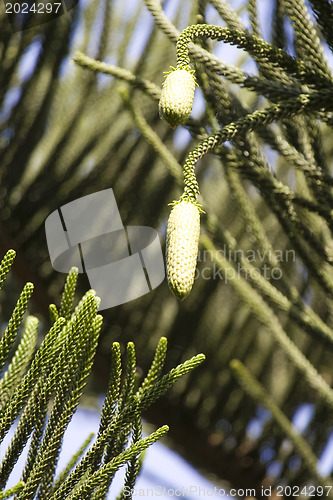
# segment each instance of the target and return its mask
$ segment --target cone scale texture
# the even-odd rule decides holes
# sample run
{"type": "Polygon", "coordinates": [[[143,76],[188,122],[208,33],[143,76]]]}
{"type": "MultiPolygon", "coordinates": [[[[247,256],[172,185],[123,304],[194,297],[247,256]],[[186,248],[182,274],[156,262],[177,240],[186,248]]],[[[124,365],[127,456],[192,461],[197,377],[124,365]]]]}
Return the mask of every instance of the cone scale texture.
{"type": "Polygon", "coordinates": [[[164,82],[159,107],[160,117],[174,128],[183,123],[189,118],[192,110],[195,88],[196,84],[194,75],[190,71],[183,69],[177,69],[171,71],[167,76],[164,82]]]}
{"type": "Polygon", "coordinates": [[[188,201],[181,201],[174,206],[170,214],[168,222],[166,240],[166,249],[167,275],[169,286],[175,296],[181,300],[185,299],[190,292],[193,286],[197,261],[200,230],[200,215],[198,206],[192,202],[188,201]]]}

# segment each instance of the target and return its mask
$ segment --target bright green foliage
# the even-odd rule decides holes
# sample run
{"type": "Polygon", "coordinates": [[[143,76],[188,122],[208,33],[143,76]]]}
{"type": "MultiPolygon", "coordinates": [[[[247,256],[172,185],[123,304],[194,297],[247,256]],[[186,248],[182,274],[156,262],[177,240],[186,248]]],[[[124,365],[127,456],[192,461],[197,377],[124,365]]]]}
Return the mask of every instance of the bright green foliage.
{"type": "Polygon", "coordinates": [[[163,336],[159,341],[156,349],[153,361],[149,370],[139,389],[139,395],[145,390],[153,386],[155,382],[159,377],[163,369],[164,365],[167,348],[167,339],[163,336]]]}
{"type": "Polygon", "coordinates": [[[94,433],[91,433],[87,438],[82,444],[76,453],[73,454],[73,455],[66,466],[61,472],[57,478],[54,485],[54,489],[57,489],[59,487],[69,474],[70,472],[75,466],[84,453],[85,451],[91,443],[94,437],[94,433]]]}
{"type": "Polygon", "coordinates": [[[64,317],[67,321],[70,318],[72,311],[77,281],[78,275],[78,268],[72,268],[69,273],[66,282],[59,311],[59,316],[64,317]]]}
{"type": "Polygon", "coordinates": [[[8,251],[1,261],[0,270],[0,285],[2,288],[2,286],[11,267],[16,255],[14,250],[8,250],[8,251]]]}
{"type": "Polygon", "coordinates": [[[24,486],[24,482],[22,481],[21,481],[14,486],[4,491],[0,492],[0,498],[1,500],[4,499],[9,498],[16,493],[17,493],[22,490],[24,486]]]}
{"type": "MultiPolygon", "coordinates": [[[[146,438],[142,437],[141,412],[157,399],[180,377],[191,370],[203,361],[204,355],[196,356],[161,378],[160,373],[163,366],[166,352],[166,338],[161,338],[150,370],[141,387],[137,387],[135,346],[131,341],[127,346],[127,364],[124,383],[121,387],[121,366],[120,347],[118,343],[113,343],[110,382],[102,411],[99,431],[94,443],[84,454],[91,441],[92,435],[87,439],[56,480],[55,472],[65,431],[78,406],[88,376],[92,367],[103,319],[98,313],[99,300],[93,291],[88,291],[71,313],[72,305],[76,287],[77,269],[72,269],[67,278],[59,312],[52,306],[54,322],[39,348],[35,354],[38,320],[31,316],[27,317],[20,342],[1,381],[0,431],[1,441],[19,416],[14,435],[0,465],[0,487],[3,491],[0,498],[6,498],[15,493],[18,500],[39,499],[101,499],[105,498],[115,473],[122,466],[127,464],[127,469],[124,490],[133,489],[142,461],[142,452],[166,433],[169,428],[165,425],[146,438]],[[15,488],[5,491],[7,480],[26,444],[31,436],[28,454],[22,475],[22,480],[15,488]]],[[[8,352],[13,336],[18,332],[23,313],[27,307],[32,288],[29,284],[24,289],[2,338],[8,352]]]]}
{"type": "Polygon", "coordinates": [[[2,409],[8,399],[13,393],[21,378],[26,371],[29,364],[34,353],[36,346],[37,337],[38,319],[30,315],[26,320],[24,328],[20,342],[11,361],[0,382],[0,409],[2,409]]]}
{"type": "Polygon", "coordinates": [[[0,370],[2,371],[4,365],[15,340],[16,336],[26,310],[29,298],[31,297],[33,290],[33,283],[27,283],[23,289],[9,322],[4,332],[0,341],[0,370]]]}

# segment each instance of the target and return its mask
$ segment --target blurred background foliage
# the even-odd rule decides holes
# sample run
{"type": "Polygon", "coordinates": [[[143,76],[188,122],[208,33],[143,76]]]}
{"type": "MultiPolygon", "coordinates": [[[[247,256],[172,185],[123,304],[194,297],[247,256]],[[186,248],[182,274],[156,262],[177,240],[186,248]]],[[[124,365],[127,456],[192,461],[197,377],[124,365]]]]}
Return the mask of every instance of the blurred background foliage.
{"type": "MultiPolygon", "coordinates": [[[[157,424],[168,423],[175,447],[195,465],[239,487],[257,487],[279,482],[300,486],[320,481],[313,458],[323,458],[333,432],[332,361],[333,333],[332,268],[332,111],[290,116],[221,145],[199,162],[197,172],[204,211],[197,277],[191,296],[181,303],[170,293],[166,282],[144,297],[104,312],[103,333],[94,369],[95,377],[92,391],[105,391],[109,373],[109,354],[112,341],[134,341],[143,372],[147,369],[159,337],[168,337],[169,353],[167,361],[171,367],[197,353],[205,352],[206,362],[181,382],[146,414],[146,419],[157,424]],[[265,395],[251,393],[250,377],[230,361],[238,358],[265,389],[265,395]],[[274,409],[280,409],[289,423],[293,422],[304,438],[298,445],[293,432],[284,427],[274,409]],[[213,252],[214,248],[225,254],[223,266],[213,252]]],[[[261,109],[312,86],[281,70],[270,60],[224,44],[206,40],[198,43],[221,60],[225,66],[216,73],[201,60],[193,59],[198,81],[193,116],[184,126],[173,130],[158,117],[158,98],[165,71],[176,62],[175,42],[181,29],[198,22],[207,22],[254,34],[308,63],[329,88],[333,78],[321,50],[333,61],[329,51],[333,44],[333,9],[329,0],[314,0],[306,7],[302,0],[243,1],[205,0],[146,1],[82,0],[78,6],[50,22],[14,33],[2,5],[0,11],[0,180],[0,254],[13,247],[17,252],[12,279],[2,299],[2,320],[7,320],[18,283],[35,282],[33,314],[39,314],[47,325],[49,302],[58,303],[65,277],[51,268],[43,225],[47,216],[65,203],[106,188],[113,188],[124,225],[147,225],[158,229],[163,243],[170,203],[181,195],[181,165],[190,151],[207,135],[257,109],[261,109]],[[276,83],[275,92],[260,84],[255,91],[236,83],[234,67],[276,83]],[[80,67],[72,61],[78,49],[91,58],[113,65],[102,68],[105,74],[80,67]],[[125,86],[130,94],[127,103],[119,90],[125,86]]],[[[320,472],[324,477],[333,467],[322,460],[320,472]]],[[[90,286],[82,274],[78,284],[83,292],[90,286]]]]}

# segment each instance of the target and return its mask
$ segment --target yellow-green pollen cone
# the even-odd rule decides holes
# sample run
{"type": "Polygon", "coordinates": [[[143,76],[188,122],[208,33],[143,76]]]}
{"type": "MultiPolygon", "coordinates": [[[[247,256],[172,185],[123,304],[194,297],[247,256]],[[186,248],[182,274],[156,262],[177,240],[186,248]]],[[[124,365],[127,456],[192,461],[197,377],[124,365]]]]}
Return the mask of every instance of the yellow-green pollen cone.
{"type": "Polygon", "coordinates": [[[174,128],[183,123],[189,118],[192,110],[196,82],[192,71],[185,69],[173,69],[166,77],[163,86],[159,106],[160,117],[174,128]]]}
{"type": "Polygon", "coordinates": [[[178,299],[183,300],[187,297],[191,290],[194,282],[198,254],[198,250],[200,231],[200,207],[193,202],[186,200],[176,203],[170,214],[168,222],[166,237],[166,249],[167,277],[169,286],[171,290],[178,299]]]}

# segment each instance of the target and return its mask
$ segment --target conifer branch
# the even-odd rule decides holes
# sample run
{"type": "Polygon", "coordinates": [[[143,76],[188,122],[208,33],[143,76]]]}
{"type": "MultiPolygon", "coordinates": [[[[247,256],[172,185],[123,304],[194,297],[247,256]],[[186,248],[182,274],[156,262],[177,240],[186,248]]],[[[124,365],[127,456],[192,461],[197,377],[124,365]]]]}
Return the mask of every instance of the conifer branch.
{"type": "Polygon", "coordinates": [[[24,483],[23,481],[19,481],[16,485],[4,491],[0,492],[0,500],[7,499],[5,498],[9,498],[13,495],[19,492],[23,489],[24,485],[24,483]]]}
{"type": "Polygon", "coordinates": [[[16,255],[16,252],[13,250],[8,250],[4,257],[3,258],[0,264],[0,288],[1,290],[2,286],[13,263],[16,255]]]}
{"type": "Polygon", "coordinates": [[[93,71],[110,75],[127,82],[133,86],[141,90],[154,99],[159,101],[160,95],[160,88],[153,83],[147,80],[133,74],[128,70],[115,66],[107,64],[89,57],[86,55],[78,51],[76,55],[73,59],[74,62],[83,68],[86,68],[93,71]]]}
{"type": "MultiPolygon", "coordinates": [[[[289,314],[290,318],[297,322],[300,327],[306,331],[322,339],[327,345],[333,345],[333,330],[308,306],[302,303],[299,293],[293,287],[291,291],[291,298],[289,299],[275,287],[242,255],[239,259],[239,261],[247,276],[251,280],[252,286],[256,288],[262,295],[272,301],[280,310],[289,314]]],[[[227,243],[229,250],[237,256],[237,243],[227,231],[222,231],[218,224],[218,222],[212,215],[208,215],[207,222],[207,228],[215,234],[217,238],[220,238],[227,243]]],[[[271,259],[270,255],[270,250],[263,248],[263,255],[267,255],[267,259],[271,259]]],[[[279,263],[274,261],[274,257],[271,261],[272,266],[276,267],[279,263]]]]}
{"type": "Polygon", "coordinates": [[[289,338],[281,326],[278,319],[270,307],[246,280],[235,272],[233,267],[226,259],[216,252],[215,248],[208,236],[204,235],[201,239],[201,243],[203,244],[205,249],[209,250],[213,253],[215,261],[223,272],[230,277],[230,281],[243,300],[246,302],[261,322],[267,326],[269,330],[294,364],[304,376],[311,387],[317,391],[320,397],[329,407],[333,408],[333,390],[298,348],[294,342],[289,338]]]}
{"type": "Polygon", "coordinates": [[[64,318],[60,318],[52,327],[46,336],[41,346],[37,352],[32,362],[29,370],[26,374],[10,399],[2,416],[2,420],[0,426],[0,441],[1,441],[20,412],[24,404],[30,395],[37,380],[42,374],[44,372],[52,366],[53,358],[50,353],[54,354],[54,343],[62,328],[65,322],[64,318]]]}
{"type": "Polygon", "coordinates": [[[316,30],[307,11],[304,0],[284,0],[286,10],[295,30],[295,43],[296,49],[299,59],[308,60],[319,75],[332,80],[332,74],[328,66],[326,59],[324,55],[323,48],[317,35],[316,30]]]}
{"type": "Polygon", "coordinates": [[[24,329],[21,340],[10,363],[1,380],[0,381],[0,413],[4,408],[4,406],[14,391],[25,372],[35,351],[37,338],[38,319],[30,315],[26,320],[24,329]]]}
{"type": "Polygon", "coordinates": [[[132,116],[134,121],[140,130],[142,134],[164,161],[171,174],[180,186],[182,183],[182,168],[168,148],[161,140],[157,133],[152,129],[140,111],[131,101],[128,94],[125,90],[121,90],[121,96],[124,103],[129,110],[132,116]]]}
{"type": "MultiPolygon", "coordinates": [[[[141,453],[158,440],[170,429],[165,425],[154,432],[147,437],[142,439],[120,454],[120,455],[101,467],[98,471],[94,472],[85,482],[85,483],[68,496],[68,500],[73,500],[86,499],[90,498],[91,493],[95,487],[99,486],[100,482],[110,474],[114,474],[121,466],[128,462],[136,456],[141,453]]],[[[50,500],[56,500],[56,497],[51,497],[50,500]]]]}
{"type": "Polygon", "coordinates": [[[260,127],[293,115],[297,113],[304,112],[310,113],[325,108],[329,110],[333,109],[332,99],[333,93],[333,89],[324,89],[306,94],[301,94],[297,97],[288,99],[285,101],[269,107],[262,111],[258,110],[224,127],[218,132],[206,138],[193,150],[189,154],[183,166],[184,174],[185,194],[191,198],[196,199],[199,192],[199,187],[194,172],[195,165],[206,153],[214,148],[221,143],[233,139],[236,135],[255,130],[260,127]],[[331,102],[327,103],[326,99],[331,99],[331,102]]]}
{"type": "Polygon", "coordinates": [[[201,364],[205,360],[205,356],[203,354],[199,354],[179,365],[175,368],[171,369],[169,373],[165,375],[156,383],[150,388],[142,394],[138,394],[138,405],[141,411],[145,410],[176,382],[179,378],[188,373],[201,364]]]}
{"type": "Polygon", "coordinates": [[[311,5],[312,3],[314,13],[317,20],[322,30],[324,37],[333,52],[333,27],[331,21],[333,17],[333,6],[330,0],[310,0],[311,5]]]}
{"type": "Polygon", "coordinates": [[[27,479],[26,486],[20,494],[19,499],[32,499],[39,489],[38,499],[47,499],[51,489],[52,483],[64,433],[72,417],[78,406],[80,400],[87,376],[89,375],[97,346],[102,320],[101,316],[96,316],[91,328],[86,329],[84,341],[86,345],[79,366],[74,368],[72,375],[74,382],[69,394],[69,397],[65,398],[65,404],[63,404],[63,399],[65,395],[65,387],[62,387],[56,397],[43,438],[30,475],[27,479]]]}
{"type": "Polygon", "coordinates": [[[238,30],[243,30],[244,28],[243,24],[240,18],[234,10],[230,6],[226,0],[209,0],[209,2],[216,10],[222,19],[226,22],[227,26],[231,29],[238,30]]]}
{"type": "Polygon", "coordinates": [[[63,317],[67,320],[69,319],[72,313],[74,297],[75,293],[78,276],[78,268],[73,267],[70,271],[67,277],[60,305],[59,316],[63,317]]]}
{"type": "Polygon", "coordinates": [[[66,466],[61,472],[50,492],[51,493],[59,487],[62,483],[68,476],[70,472],[75,466],[91,443],[95,435],[94,433],[90,433],[88,437],[84,441],[77,451],[73,455],[66,466]]]}
{"type": "Polygon", "coordinates": [[[50,304],[49,309],[50,320],[52,324],[56,322],[57,321],[59,317],[59,313],[57,308],[55,304],[50,304]]]}
{"type": "Polygon", "coordinates": [[[153,361],[149,370],[146,376],[138,390],[139,395],[145,392],[149,388],[153,386],[153,385],[160,375],[162,371],[164,366],[167,349],[167,339],[162,336],[158,343],[155,353],[153,361]]]}
{"type": "Polygon", "coordinates": [[[157,26],[161,28],[161,29],[168,37],[171,41],[176,42],[179,36],[179,32],[163,12],[160,2],[157,0],[143,0],[146,6],[152,15],[157,26]]]}
{"type": "MultiPolygon", "coordinates": [[[[41,225],[49,210],[55,210],[69,201],[112,185],[120,196],[119,201],[129,217],[134,216],[139,200],[150,221],[160,228],[165,226],[163,202],[174,198],[172,182],[158,171],[157,151],[178,184],[183,180],[179,160],[184,166],[185,191],[181,199],[196,202],[200,187],[206,215],[202,217],[217,246],[204,235],[202,245],[213,255],[214,276],[225,277],[230,285],[205,280],[203,262],[196,271],[202,271],[189,302],[179,308],[159,289],[145,305],[150,315],[134,314],[130,323],[151,337],[160,313],[162,330],[173,344],[179,331],[183,348],[192,355],[194,345],[206,345],[210,361],[202,377],[202,370],[176,393],[189,419],[185,434],[179,423],[178,435],[195,449],[194,437],[199,429],[201,442],[209,450],[213,465],[233,482],[253,480],[258,487],[259,448],[269,434],[272,454],[283,463],[278,479],[293,485],[307,482],[309,475],[321,482],[315,467],[329,433],[329,410],[333,405],[333,392],[329,385],[329,352],[332,348],[333,234],[332,152],[333,98],[332,72],[325,58],[325,41],[333,49],[332,0],[274,0],[270,44],[261,38],[260,2],[248,0],[235,12],[226,0],[202,0],[187,3],[178,0],[174,24],[167,17],[162,0],[144,0],[131,12],[113,10],[112,1],[97,7],[97,0],[80,9],[82,42],[74,64],[67,64],[69,46],[76,31],[75,12],[34,29],[11,34],[5,13],[0,13],[1,50],[0,99],[3,110],[0,127],[2,250],[6,251],[10,240],[21,247],[16,279],[35,282],[31,269],[35,268],[51,293],[58,292],[58,282],[40,243],[41,225]],[[197,119],[190,118],[191,108],[186,104],[182,122],[193,138],[181,148],[178,159],[172,156],[129,94],[118,99],[118,79],[157,102],[162,92],[159,83],[164,62],[171,64],[172,51],[177,52],[179,69],[185,64],[190,91],[195,79],[206,102],[198,98],[197,119]],[[318,400],[311,427],[311,448],[296,437],[293,448],[303,459],[298,470],[292,468],[280,440],[295,438],[287,415],[311,396],[310,386],[318,400]],[[251,442],[251,463],[245,475],[237,451],[247,451],[246,425],[253,417],[258,404],[265,404],[276,418],[268,420],[260,439],[251,442]],[[141,18],[144,2],[152,15],[154,26],[133,60],[132,33],[141,18]],[[219,425],[232,423],[230,434],[236,467],[223,468],[224,446],[211,446],[226,434],[219,425]],[[219,41],[239,47],[238,68],[212,52],[219,41]],[[231,364],[254,403],[240,409],[241,393],[227,370],[231,357],[241,359],[231,364]],[[267,280],[258,264],[275,266],[282,274],[277,283],[272,274],[267,280]],[[245,368],[248,364],[261,379],[270,381],[271,398],[245,368]],[[211,5],[226,27],[204,24],[211,5]],[[37,58],[32,73],[23,65],[26,54],[37,58]],[[274,248],[285,255],[292,248],[293,262],[277,259],[274,248]],[[258,74],[248,74],[243,63],[256,63],[258,74]],[[109,56],[119,66],[102,63],[109,56]],[[317,23],[308,16],[309,3],[317,23]],[[191,150],[184,162],[182,157],[187,146],[191,150]],[[213,153],[197,167],[197,163],[209,152],[213,153]],[[175,26],[190,24],[182,33],[175,26]],[[222,243],[229,253],[229,261],[223,254],[222,243]],[[132,71],[123,68],[129,60],[132,71]]],[[[120,498],[130,497],[142,460],[141,413],[180,377],[202,362],[201,355],[163,375],[167,343],[162,337],[147,376],[138,384],[134,344],[127,344],[127,366],[123,371],[119,343],[113,343],[110,379],[96,439],[87,450],[75,455],[58,479],[54,477],[65,429],[79,402],[96,347],[101,320],[97,313],[99,299],[90,291],[72,312],[76,285],[76,271],[70,272],[62,297],[48,308],[52,327],[47,333],[38,328],[45,338],[33,357],[38,323],[29,317],[25,327],[20,327],[26,304],[14,314],[0,342],[0,360],[5,367],[0,385],[0,441],[13,426],[15,430],[0,465],[0,483],[3,488],[25,445],[29,448],[22,475],[23,482],[0,493],[0,499],[15,494],[17,499],[105,499],[119,464],[127,465],[126,480],[120,498]],[[15,337],[22,340],[14,353],[15,337]]],[[[0,288],[16,255],[11,249],[0,264],[0,288]]],[[[11,281],[2,309],[5,314],[15,281],[11,281]]],[[[124,328],[125,343],[129,342],[128,329],[124,328]]],[[[173,354],[180,360],[182,348],[173,354]]],[[[265,457],[264,467],[273,462],[265,457]]],[[[167,136],[171,145],[172,131],[167,136]]]]}
{"type": "MultiPolygon", "coordinates": [[[[213,54],[199,46],[194,44],[190,44],[190,52],[197,62],[203,63],[209,69],[213,71],[218,71],[234,83],[241,83],[244,79],[244,72],[238,68],[234,66],[226,64],[213,54]]],[[[156,23],[169,38],[172,42],[176,42],[181,34],[163,12],[161,4],[158,0],[144,0],[147,7],[153,16],[156,23]]]]}
{"type": "MultiPolygon", "coordinates": [[[[166,338],[159,342],[151,368],[140,389],[136,389],[136,358],[134,344],[129,342],[127,348],[127,366],[124,384],[120,392],[121,368],[120,350],[118,342],[113,345],[112,367],[108,393],[103,407],[97,440],[82,458],[83,451],[91,440],[91,435],[68,464],[58,479],[54,482],[56,466],[65,430],[77,407],[88,375],[91,369],[103,318],[97,314],[99,300],[93,291],[89,291],[71,313],[77,274],[75,269],[67,278],[60,309],[65,318],[61,316],[56,319],[37,352],[28,371],[4,403],[3,414],[0,430],[2,439],[25,404],[12,440],[0,465],[0,486],[4,486],[30,435],[32,435],[27,458],[22,476],[23,481],[13,489],[2,492],[2,499],[14,491],[18,500],[61,498],[77,498],[78,491],[82,498],[100,498],[105,497],[116,471],[122,464],[129,463],[125,483],[126,488],[132,489],[141,465],[142,452],[166,432],[166,425],[143,440],[141,433],[141,411],[156,399],[181,376],[190,371],[203,360],[203,354],[184,363],[159,380],[166,352],[166,338]],[[126,449],[132,431],[131,446],[126,449]],[[47,413],[52,400],[52,409],[47,413]]],[[[38,321],[29,316],[22,341],[7,372],[10,376],[5,377],[1,384],[25,372],[34,346],[38,321]]],[[[27,301],[27,294],[23,292],[13,315],[17,326],[27,301]]],[[[54,306],[54,317],[58,314],[54,306]]]]}
{"type": "MultiPolygon", "coordinates": [[[[145,410],[167,391],[178,379],[198,366],[205,358],[204,354],[200,354],[179,365],[161,378],[152,387],[141,393],[137,392],[136,397],[131,399],[121,413],[115,412],[112,416],[109,421],[108,427],[98,435],[96,440],[76,467],[64,482],[53,495],[50,500],[60,500],[69,495],[71,491],[76,491],[77,486],[87,470],[97,471],[96,456],[98,463],[106,445],[112,440],[116,440],[117,436],[120,431],[126,432],[137,411],[141,412],[145,410]]],[[[106,465],[111,462],[106,462],[106,465]]],[[[116,469],[111,472],[116,472],[116,469]]]]}
{"type": "Polygon", "coordinates": [[[256,0],[248,0],[247,6],[248,14],[249,12],[250,23],[252,31],[252,34],[256,36],[258,38],[263,38],[260,29],[258,17],[257,2],[256,0]]]}
{"type": "Polygon", "coordinates": [[[120,390],[122,370],[121,365],[121,357],[120,346],[118,342],[114,342],[112,346],[111,368],[111,372],[110,376],[108,390],[104,402],[102,410],[99,430],[99,434],[102,434],[106,429],[110,423],[110,419],[115,411],[117,406],[120,395],[120,390]]]}
{"type": "Polygon", "coordinates": [[[294,428],[290,421],[280,409],[260,383],[256,380],[239,360],[234,359],[230,362],[230,366],[234,375],[247,394],[248,394],[260,404],[266,407],[281,428],[284,433],[292,442],[295,448],[304,461],[311,475],[321,484],[325,484],[325,479],[318,473],[318,460],[311,448],[304,438],[294,428]]]}
{"type": "Polygon", "coordinates": [[[286,41],[285,26],[284,21],[285,15],[284,0],[276,0],[274,7],[272,23],[272,44],[282,49],[286,48],[286,41]]]}
{"type": "Polygon", "coordinates": [[[15,339],[23,318],[23,316],[27,308],[28,302],[33,292],[33,288],[34,288],[32,283],[27,283],[23,289],[19,299],[16,305],[12,315],[0,341],[0,373],[1,373],[15,339]]]}
{"type": "MultiPolygon", "coordinates": [[[[142,464],[141,457],[144,452],[143,450],[141,453],[139,453],[130,460],[127,466],[127,468],[124,485],[124,491],[129,492],[133,491],[135,484],[137,478],[142,464]]],[[[138,444],[142,438],[142,426],[141,422],[140,413],[136,411],[135,418],[132,432],[133,434],[132,439],[132,443],[134,446],[137,442],[138,444]]],[[[125,494],[124,499],[125,500],[126,496],[125,494]]]]}
{"type": "Polygon", "coordinates": [[[198,24],[186,28],[180,35],[177,41],[177,68],[186,68],[190,66],[189,47],[189,43],[199,37],[206,37],[219,40],[230,43],[239,47],[250,53],[258,62],[268,60],[274,67],[279,66],[289,74],[298,77],[300,81],[309,84],[316,84],[316,88],[321,87],[332,87],[332,78],[323,73],[314,72],[312,68],[304,62],[294,58],[281,49],[273,46],[263,40],[244,32],[222,28],[211,25],[198,24]]]}

